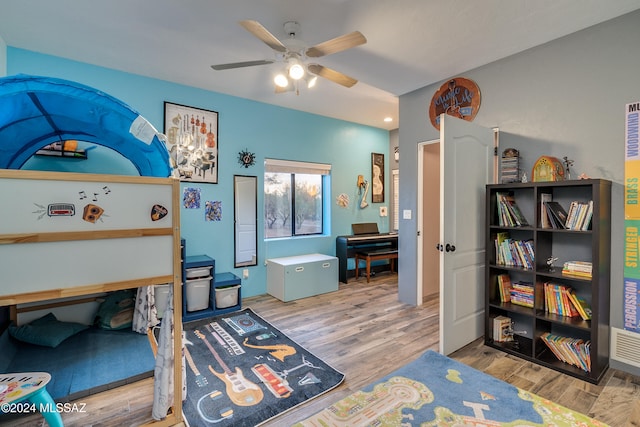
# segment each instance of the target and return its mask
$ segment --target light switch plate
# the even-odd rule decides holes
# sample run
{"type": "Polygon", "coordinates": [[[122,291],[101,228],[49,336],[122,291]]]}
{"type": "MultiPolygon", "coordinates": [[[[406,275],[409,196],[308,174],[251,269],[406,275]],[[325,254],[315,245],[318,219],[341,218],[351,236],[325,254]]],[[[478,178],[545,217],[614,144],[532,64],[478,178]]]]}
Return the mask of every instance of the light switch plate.
{"type": "Polygon", "coordinates": [[[412,211],[410,210],[403,210],[403,219],[411,219],[412,217],[412,211]]]}

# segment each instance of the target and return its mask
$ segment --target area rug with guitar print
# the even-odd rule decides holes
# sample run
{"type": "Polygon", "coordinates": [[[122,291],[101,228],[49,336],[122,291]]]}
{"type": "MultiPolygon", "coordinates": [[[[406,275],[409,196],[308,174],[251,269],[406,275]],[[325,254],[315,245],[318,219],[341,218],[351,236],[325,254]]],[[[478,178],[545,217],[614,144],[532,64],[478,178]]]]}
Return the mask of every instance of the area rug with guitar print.
{"type": "Polygon", "coordinates": [[[421,357],[378,381],[345,398],[316,414],[298,423],[293,427],[345,426],[371,426],[386,427],[407,426],[436,427],[572,427],[607,426],[605,424],[518,388],[433,351],[427,351],[421,357]]]}
{"type": "Polygon", "coordinates": [[[285,412],[338,386],[345,379],[343,375],[299,345],[250,309],[190,322],[184,324],[184,352],[187,376],[187,396],[183,403],[184,420],[190,427],[203,426],[254,426],[285,412]]]}

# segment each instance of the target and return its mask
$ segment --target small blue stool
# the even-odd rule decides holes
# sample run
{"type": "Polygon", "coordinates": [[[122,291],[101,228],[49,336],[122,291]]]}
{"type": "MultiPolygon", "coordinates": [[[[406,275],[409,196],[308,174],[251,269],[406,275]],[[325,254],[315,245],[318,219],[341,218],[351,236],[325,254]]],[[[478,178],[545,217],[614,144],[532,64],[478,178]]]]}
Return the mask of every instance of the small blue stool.
{"type": "Polygon", "coordinates": [[[11,411],[11,404],[17,404],[26,400],[34,404],[36,408],[40,411],[50,427],[64,427],[61,416],[56,409],[56,404],[47,391],[46,386],[51,379],[51,374],[43,372],[31,372],[27,373],[10,373],[0,374],[0,407],[4,407],[8,404],[8,410],[11,411]]]}

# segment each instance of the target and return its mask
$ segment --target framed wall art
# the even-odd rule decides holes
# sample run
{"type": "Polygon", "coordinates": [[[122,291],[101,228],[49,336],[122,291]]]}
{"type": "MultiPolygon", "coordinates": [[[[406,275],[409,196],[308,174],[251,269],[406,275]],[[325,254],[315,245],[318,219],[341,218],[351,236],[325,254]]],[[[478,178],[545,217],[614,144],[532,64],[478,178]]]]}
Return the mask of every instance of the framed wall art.
{"type": "Polygon", "coordinates": [[[384,155],[379,153],[372,153],[371,158],[372,180],[372,203],[384,203],[384,155]]]}
{"type": "Polygon", "coordinates": [[[178,172],[181,181],[191,182],[210,183],[216,184],[218,180],[218,152],[219,148],[218,141],[218,112],[171,103],[164,102],[164,132],[167,137],[167,148],[170,154],[172,167],[178,172]]]}

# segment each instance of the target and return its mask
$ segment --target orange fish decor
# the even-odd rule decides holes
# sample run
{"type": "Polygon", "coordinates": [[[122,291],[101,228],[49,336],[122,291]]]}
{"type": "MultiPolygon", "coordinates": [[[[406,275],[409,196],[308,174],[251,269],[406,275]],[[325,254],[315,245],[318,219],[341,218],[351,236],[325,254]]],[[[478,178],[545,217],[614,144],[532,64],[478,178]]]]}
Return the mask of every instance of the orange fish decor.
{"type": "Polygon", "coordinates": [[[561,181],[565,180],[565,171],[563,163],[558,158],[550,156],[541,156],[535,163],[532,170],[532,180],[535,182],[546,182],[561,181]]]}

